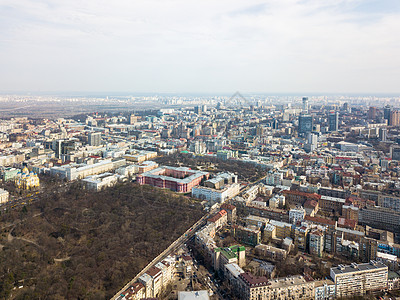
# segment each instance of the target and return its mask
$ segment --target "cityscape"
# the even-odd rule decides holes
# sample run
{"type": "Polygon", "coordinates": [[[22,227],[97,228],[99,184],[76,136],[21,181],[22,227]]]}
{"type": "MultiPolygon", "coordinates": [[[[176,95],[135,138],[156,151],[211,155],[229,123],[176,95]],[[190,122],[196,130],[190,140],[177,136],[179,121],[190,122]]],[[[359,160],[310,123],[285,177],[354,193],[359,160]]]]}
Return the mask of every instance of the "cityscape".
{"type": "Polygon", "coordinates": [[[222,0],[210,1],[176,0],[55,1],[49,0],[2,0],[0,8],[0,300],[342,300],[347,299],[400,300],[400,0],[222,0]]]}
{"type": "MultiPolygon", "coordinates": [[[[170,190],[161,196],[164,201],[176,194],[198,210],[200,218],[191,220],[168,246],[160,249],[131,278],[121,277],[110,299],[333,299],[351,297],[380,298],[400,296],[400,186],[399,173],[400,149],[398,137],[400,122],[399,97],[373,97],[375,106],[366,106],[354,96],[293,97],[244,96],[238,92],[230,96],[206,96],[191,99],[174,97],[153,98],[162,108],[140,109],[136,111],[81,113],[69,118],[12,117],[1,120],[2,154],[0,158],[2,184],[1,195],[2,253],[8,255],[17,241],[45,249],[53,244],[40,245],[38,235],[23,226],[23,222],[42,222],[48,212],[40,206],[42,201],[54,201],[54,186],[58,189],[58,198],[69,197],[74,189],[79,204],[79,194],[112,200],[108,195],[122,188],[138,193],[145,185],[149,194],[170,190]]],[[[16,277],[1,288],[4,296],[17,298],[24,294],[32,296],[39,283],[3,264],[16,277]]],[[[53,228],[54,243],[66,244],[72,229],[53,228]]],[[[48,257],[52,265],[63,265],[74,258],[72,247],[70,253],[63,253],[63,258],[48,257]]],[[[25,264],[30,264],[29,249],[19,248],[24,254],[25,264]]],[[[145,206],[148,196],[142,194],[141,203],[145,206]]],[[[85,294],[89,298],[99,296],[85,294]]]]}

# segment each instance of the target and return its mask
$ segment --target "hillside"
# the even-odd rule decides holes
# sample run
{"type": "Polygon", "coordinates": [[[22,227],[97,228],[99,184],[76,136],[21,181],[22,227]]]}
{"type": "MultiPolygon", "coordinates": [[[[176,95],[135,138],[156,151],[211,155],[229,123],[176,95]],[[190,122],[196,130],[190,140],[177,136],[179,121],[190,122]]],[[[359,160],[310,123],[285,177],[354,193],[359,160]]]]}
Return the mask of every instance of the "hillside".
{"type": "Polygon", "coordinates": [[[89,192],[81,190],[79,186],[75,184],[63,191],[45,193],[40,201],[17,211],[1,214],[0,219],[0,299],[106,299],[110,297],[149,262],[202,216],[202,210],[196,202],[168,191],[128,183],[100,192],[89,192]]]}

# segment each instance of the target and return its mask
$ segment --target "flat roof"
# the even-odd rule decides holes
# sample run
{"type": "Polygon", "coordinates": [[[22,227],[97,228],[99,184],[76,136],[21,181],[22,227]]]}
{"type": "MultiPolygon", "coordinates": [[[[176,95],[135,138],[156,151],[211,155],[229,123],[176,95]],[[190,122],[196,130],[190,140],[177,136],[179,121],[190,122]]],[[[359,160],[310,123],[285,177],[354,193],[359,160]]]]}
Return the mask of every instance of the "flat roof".
{"type": "Polygon", "coordinates": [[[244,273],[243,269],[239,268],[241,267],[235,263],[230,263],[232,264],[226,264],[225,267],[230,273],[232,273],[233,276],[237,278],[240,274],[244,273]]]}
{"type": "Polygon", "coordinates": [[[332,272],[336,275],[355,272],[372,270],[376,270],[381,268],[385,268],[388,269],[388,267],[384,264],[380,262],[374,261],[374,262],[358,264],[353,263],[352,265],[343,265],[332,268],[331,267],[331,272],[332,272]]]}
{"type": "Polygon", "coordinates": [[[178,300],[209,300],[208,290],[202,290],[200,291],[179,291],[178,294],[178,300]]]}

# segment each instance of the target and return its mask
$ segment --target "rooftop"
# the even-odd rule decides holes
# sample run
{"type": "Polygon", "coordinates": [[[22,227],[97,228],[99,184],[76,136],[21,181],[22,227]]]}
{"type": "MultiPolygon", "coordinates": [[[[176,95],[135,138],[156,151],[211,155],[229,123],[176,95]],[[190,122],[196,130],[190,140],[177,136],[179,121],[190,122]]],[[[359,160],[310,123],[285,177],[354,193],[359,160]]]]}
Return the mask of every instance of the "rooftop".
{"type": "Polygon", "coordinates": [[[178,300],[208,300],[209,298],[208,291],[206,290],[203,290],[199,291],[179,291],[178,294],[178,300]]]}
{"type": "Polygon", "coordinates": [[[337,267],[331,268],[331,272],[332,272],[336,275],[340,275],[340,274],[356,272],[363,271],[375,270],[383,268],[388,269],[388,267],[384,264],[380,262],[374,261],[372,261],[369,263],[358,264],[354,263],[350,265],[340,265],[337,267]]]}
{"type": "Polygon", "coordinates": [[[259,286],[264,286],[268,284],[268,278],[264,276],[259,277],[252,274],[248,272],[240,274],[240,278],[248,285],[252,287],[259,286]]]}

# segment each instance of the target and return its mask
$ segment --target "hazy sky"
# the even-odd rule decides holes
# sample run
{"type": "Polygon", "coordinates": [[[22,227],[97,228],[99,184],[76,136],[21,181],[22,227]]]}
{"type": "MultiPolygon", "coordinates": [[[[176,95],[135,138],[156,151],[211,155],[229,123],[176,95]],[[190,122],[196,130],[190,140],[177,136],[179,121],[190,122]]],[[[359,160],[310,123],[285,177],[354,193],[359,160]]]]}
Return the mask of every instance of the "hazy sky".
{"type": "Polygon", "coordinates": [[[233,93],[237,91],[275,93],[337,92],[392,93],[400,92],[400,0],[274,0],[266,1],[244,0],[106,0],[0,0],[0,91],[77,91],[160,92],[220,92],[233,93]]]}

